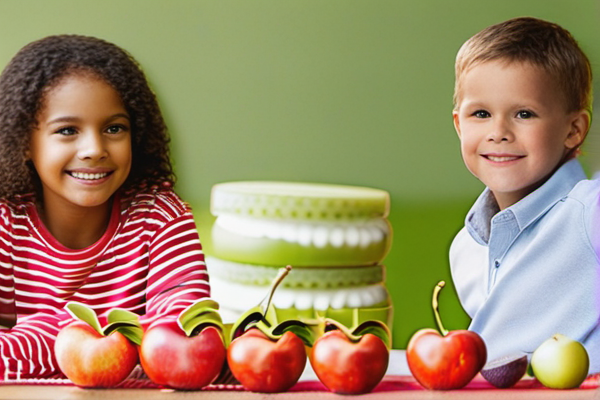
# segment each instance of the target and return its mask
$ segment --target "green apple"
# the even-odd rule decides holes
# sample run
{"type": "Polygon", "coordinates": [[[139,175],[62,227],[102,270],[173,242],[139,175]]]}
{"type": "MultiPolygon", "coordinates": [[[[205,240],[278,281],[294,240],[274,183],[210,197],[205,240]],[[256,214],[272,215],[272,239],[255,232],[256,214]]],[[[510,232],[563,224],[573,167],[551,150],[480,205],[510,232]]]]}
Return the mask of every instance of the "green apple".
{"type": "Polygon", "coordinates": [[[532,355],[531,364],[532,369],[535,376],[545,387],[556,389],[567,389],[579,387],[588,375],[589,365],[589,357],[585,348],[581,343],[561,334],[555,334],[539,346],[532,355]]]}

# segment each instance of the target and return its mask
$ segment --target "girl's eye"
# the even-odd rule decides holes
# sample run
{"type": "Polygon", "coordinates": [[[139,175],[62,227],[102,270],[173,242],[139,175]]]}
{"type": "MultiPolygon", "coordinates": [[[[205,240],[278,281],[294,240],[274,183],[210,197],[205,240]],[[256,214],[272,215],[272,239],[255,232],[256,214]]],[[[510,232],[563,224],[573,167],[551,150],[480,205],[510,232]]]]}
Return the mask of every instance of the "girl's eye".
{"type": "Polygon", "coordinates": [[[531,118],[535,116],[533,112],[526,110],[521,110],[517,112],[517,118],[522,119],[527,119],[531,118]]]}
{"type": "Polygon", "coordinates": [[[121,125],[110,125],[106,130],[107,133],[112,134],[117,134],[123,132],[125,132],[129,129],[125,126],[121,125]]]}
{"type": "Polygon", "coordinates": [[[491,117],[490,113],[484,110],[476,110],[472,115],[477,118],[487,118],[491,117]]]}
{"type": "Polygon", "coordinates": [[[65,128],[61,128],[56,131],[55,132],[55,133],[66,136],[70,136],[73,135],[77,133],[76,129],[72,127],[63,127],[65,128]]]}

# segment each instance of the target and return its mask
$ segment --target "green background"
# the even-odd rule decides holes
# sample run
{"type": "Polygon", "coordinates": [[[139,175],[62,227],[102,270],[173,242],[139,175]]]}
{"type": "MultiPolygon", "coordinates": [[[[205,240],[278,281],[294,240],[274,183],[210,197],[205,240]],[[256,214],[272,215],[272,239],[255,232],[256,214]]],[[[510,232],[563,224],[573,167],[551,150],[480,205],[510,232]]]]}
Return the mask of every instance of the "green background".
{"type": "MultiPolygon", "coordinates": [[[[482,186],[463,166],[451,118],[454,56],[462,43],[484,27],[512,17],[529,15],[554,21],[571,31],[591,60],[596,75],[600,75],[600,1],[516,0],[489,1],[479,0],[317,1],[313,0],[165,1],[140,0],[0,0],[0,65],[4,66],[23,45],[49,34],[76,33],[101,37],[125,48],[142,64],[160,101],[172,135],[172,154],[179,179],[177,190],[194,208],[204,246],[210,252],[209,192],[213,184],[223,181],[257,179],[322,182],[369,186],[389,190],[392,200],[391,220],[395,234],[392,250],[387,259],[387,282],[395,304],[394,347],[402,349],[415,329],[435,326],[430,307],[431,290],[440,279],[449,280],[448,247],[482,186]]],[[[441,312],[448,329],[464,328],[469,324],[451,286],[441,295],[441,312]]],[[[597,122],[588,140],[583,160],[590,173],[600,166],[600,143],[597,122]]]]}

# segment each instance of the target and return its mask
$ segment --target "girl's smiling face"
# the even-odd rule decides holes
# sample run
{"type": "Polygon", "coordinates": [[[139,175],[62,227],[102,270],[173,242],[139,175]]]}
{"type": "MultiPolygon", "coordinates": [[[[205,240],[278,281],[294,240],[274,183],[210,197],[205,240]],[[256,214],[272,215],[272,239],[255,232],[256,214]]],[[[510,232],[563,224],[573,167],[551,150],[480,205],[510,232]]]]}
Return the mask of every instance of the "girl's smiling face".
{"type": "Polygon", "coordinates": [[[100,78],[88,73],[76,73],[62,78],[57,85],[46,92],[42,100],[42,106],[37,118],[37,128],[31,133],[30,145],[28,153],[40,178],[43,190],[44,210],[76,210],[81,208],[96,207],[106,210],[110,198],[126,180],[130,172],[132,159],[130,118],[119,95],[113,87],[100,78]]]}
{"type": "Polygon", "coordinates": [[[528,63],[495,60],[477,64],[463,75],[458,105],[453,115],[456,129],[460,138],[462,155],[467,168],[492,191],[501,209],[512,205],[540,186],[565,159],[570,151],[582,143],[589,125],[589,115],[584,111],[568,112],[563,94],[553,78],[545,71],[528,63]]]}

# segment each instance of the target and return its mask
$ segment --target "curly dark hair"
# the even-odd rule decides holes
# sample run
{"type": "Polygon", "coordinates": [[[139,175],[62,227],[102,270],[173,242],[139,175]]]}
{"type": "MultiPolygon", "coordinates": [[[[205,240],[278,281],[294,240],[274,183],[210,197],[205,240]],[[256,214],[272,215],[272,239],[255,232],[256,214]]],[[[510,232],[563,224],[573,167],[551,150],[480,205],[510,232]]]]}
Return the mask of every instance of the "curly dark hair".
{"type": "Polygon", "coordinates": [[[29,44],[22,48],[9,63],[0,76],[0,177],[0,198],[10,198],[27,193],[41,194],[41,183],[33,165],[26,158],[31,132],[37,127],[37,117],[42,105],[45,93],[70,74],[89,73],[104,80],[119,93],[131,120],[132,144],[132,164],[131,171],[121,190],[127,191],[148,185],[174,185],[175,177],[169,157],[169,135],[156,99],[139,64],[129,53],[113,44],[97,38],[77,35],[57,35],[47,37],[29,44]]]}

